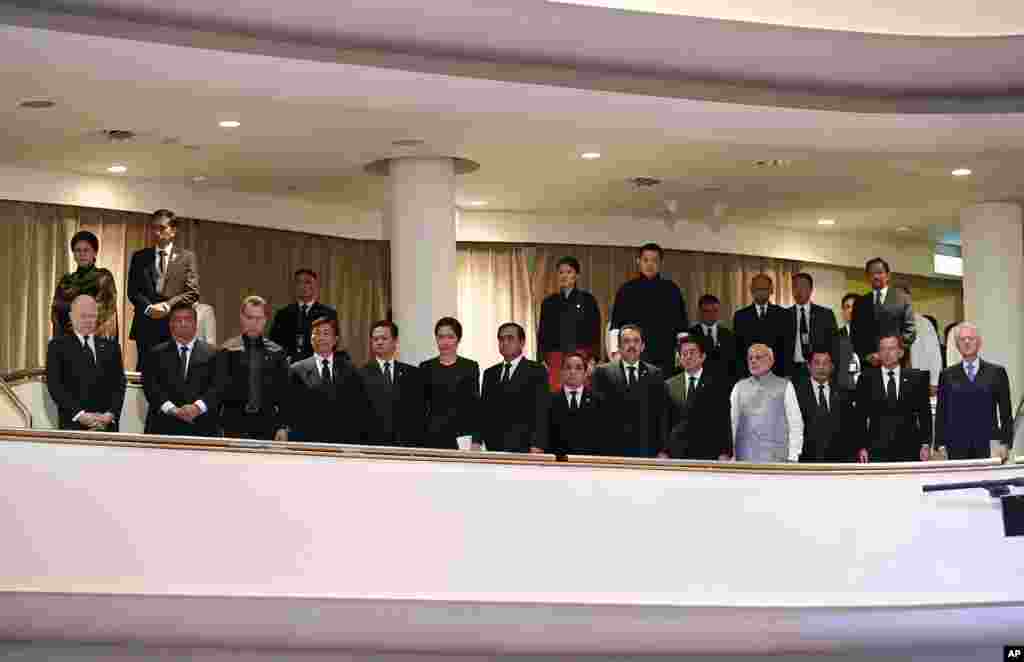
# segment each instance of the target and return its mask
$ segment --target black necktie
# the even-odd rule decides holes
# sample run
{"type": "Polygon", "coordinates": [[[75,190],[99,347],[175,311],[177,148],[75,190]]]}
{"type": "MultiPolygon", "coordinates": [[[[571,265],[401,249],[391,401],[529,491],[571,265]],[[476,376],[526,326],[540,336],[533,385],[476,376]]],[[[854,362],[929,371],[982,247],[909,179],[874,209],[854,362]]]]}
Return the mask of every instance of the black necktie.
{"type": "Polygon", "coordinates": [[[91,365],[94,367],[96,366],[96,358],[89,344],[89,340],[90,336],[84,336],[83,341],[83,348],[88,359],[91,365]]]}
{"type": "Polygon", "coordinates": [[[570,410],[574,411],[578,410],[578,391],[570,391],[570,410]]]}
{"type": "Polygon", "coordinates": [[[849,330],[847,326],[843,326],[843,327],[840,332],[840,335],[844,337],[848,337],[849,334],[849,330]]]}
{"type": "Polygon", "coordinates": [[[759,320],[763,319],[763,312],[761,306],[756,306],[757,316],[759,320]]]}
{"type": "Polygon", "coordinates": [[[302,304],[300,308],[301,310],[301,321],[304,326],[308,322],[309,310],[309,306],[306,304],[302,304]]]}
{"type": "Polygon", "coordinates": [[[686,397],[686,401],[693,397],[694,392],[697,386],[697,380],[695,376],[690,376],[688,386],[686,397]]]}
{"type": "Polygon", "coordinates": [[[881,290],[877,290],[876,292],[875,303],[876,308],[881,306],[882,304],[882,294],[881,290]]]}
{"type": "Polygon", "coordinates": [[[636,381],[636,366],[628,366],[628,374],[627,385],[632,386],[636,381]]]}
{"type": "Polygon", "coordinates": [[[180,348],[180,362],[181,376],[183,381],[187,380],[188,354],[189,350],[187,345],[182,345],[180,348]]]}
{"type": "Polygon", "coordinates": [[[827,413],[829,411],[827,398],[825,392],[825,384],[819,384],[819,391],[818,404],[820,409],[823,413],[827,413]]]}
{"type": "Polygon", "coordinates": [[[332,377],[330,369],[328,363],[327,359],[321,359],[321,376],[323,384],[332,384],[332,377]]]}
{"type": "Polygon", "coordinates": [[[887,395],[887,401],[890,407],[896,407],[898,403],[897,387],[896,383],[894,370],[888,370],[887,395]]]}
{"type": "Polygon", "coordinates": [[[166,269],[166,263],[167,253],[163,250],[158,250],[159,258],[159,275],[162,276],[166,269]]]}
{"type": "Polygon", "coordinates": [[[799,328],[801,348],[805,359],[810,358],[806,356],[807,349],[806,344],[809,334],[805,308],[801,305],[800,310],[800,319],[799,328]]]}
{"type": "Polygon", "coordinates": [[[505,362],[502,377],[502,383],[507,383],[510,381],[511,363],[509,362],[505,362]]]}
{"type": "Polygon", "coordinates": [[[392,379],[391,362],[389,361],[384,363],[384,376],[385,380],[388,385],[392,385],[393,381],[392,379]]]}

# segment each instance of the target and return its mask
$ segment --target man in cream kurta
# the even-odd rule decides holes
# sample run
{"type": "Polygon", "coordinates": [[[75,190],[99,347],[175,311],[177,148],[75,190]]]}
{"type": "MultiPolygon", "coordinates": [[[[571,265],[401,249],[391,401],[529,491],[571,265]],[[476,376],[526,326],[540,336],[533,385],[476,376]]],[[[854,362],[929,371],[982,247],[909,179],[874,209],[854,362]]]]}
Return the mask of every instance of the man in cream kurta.
{"type": "Polygon", "coordinates": [[[732,424],[736,460],[751,462],[798,462],[803,446],[803,420],[795,390],[789,380],[775,375],[771,371],[774,361],[773,350],[764,344],[753,344],[748,351],[748,366],[751,376],[738,382],[733,388],[730,399],[732,424]]]}

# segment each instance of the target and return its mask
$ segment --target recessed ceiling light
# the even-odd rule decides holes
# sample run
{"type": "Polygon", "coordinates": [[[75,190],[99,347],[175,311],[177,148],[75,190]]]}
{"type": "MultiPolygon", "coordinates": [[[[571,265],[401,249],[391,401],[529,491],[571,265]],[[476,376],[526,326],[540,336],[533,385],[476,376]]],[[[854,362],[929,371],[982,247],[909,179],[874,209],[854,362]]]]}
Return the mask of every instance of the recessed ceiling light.
{"type": "Polygon", "coordinates": [[[218,123],[220,127],[225,128],[236,128],[240,126],[240,121],[234,120],[223,120],[218,123]]]}
{"type": "Polygon", "coordinates": [[[37,99],[26,100],[19,103],[19,107],[30,109],[45,109],[54,107],[56,104],[53,100],[37,99]]]}
{"type": "Polygon", "coordinates": [[[475,207],[479,207],[486,206],[489,204],[487,201],[479,200],[474,200],[466,202],[466,206],[475,207]]]}
{"type": "Polygon", "coordinates": [[[580,154],[580,158],[584,160],[593,160],[600,159],[602,155],[598,152],[585,152],[580,154]]]}
{"type": "Polygon", "coordinates": [[[832,226],[836,224],[836,220],[832,219],[823,218],[818,220],[818,225],[825,226],[832,226]]]}
{"type": "Polygon", "coordinates": [[[972,170],[965,168],[960,168],[952,171],[951,174],[956,177],[961,177],[968,176],[972,174],[972,170]]]}
{"type": "Polygon", "coordinates": [[[203,175],[196,175],[191,178],[191,182],[199,183],[203,182],[207,180],[207,177],[203,175]]]}
{"type": "Polygon", "coordinates": [[[107,168],[108,172],[116,174],[120,174],[127,171],[127,167],[123,165],[116,164],[107,168]]]}
{"type": "Polygon", "coordinates": [[[896,231],[901,232],[907,232],[911,231],[911,227],[903,225],[905,226],[900,226],[896,228],[896,231]]]}

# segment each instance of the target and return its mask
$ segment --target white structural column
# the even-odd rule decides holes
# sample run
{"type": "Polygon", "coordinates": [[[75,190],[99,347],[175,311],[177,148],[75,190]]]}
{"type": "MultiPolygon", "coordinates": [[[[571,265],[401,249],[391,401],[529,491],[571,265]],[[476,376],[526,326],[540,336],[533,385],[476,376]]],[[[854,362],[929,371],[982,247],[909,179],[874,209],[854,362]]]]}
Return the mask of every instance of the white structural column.
{"type": "MultiPolygon", "coordinates": [[[[1001,202],[986,202],[963,209],[960,214],[961,239],[964,262],[963,282],[965,319],[977,324],[983,337],[982,357],[1005,366],[1010,379],[1012,404],[1014,409],[1023,397],[1024,353],[1021,348],[1024,329],[1021,310],[1024,299],[1024,230],[1022,226],[1022,209],[1018,204],[1001,202]]],[[[1024,452],[1018,443],[1017,453],[1024,452]]]]}
{"type": "Polygon", "coordinates": [[[456,160],[452,158],[397,158],[388,161],[391,195],[391,204],[387,227],[390,245],[392,308],[394,320],[400,328],[400,353],[403,361],[415,364],[436,354],[436,346],[433,339],[433,324],[442,316],[455,316],[457,304],[455,190],[456,160]]]}

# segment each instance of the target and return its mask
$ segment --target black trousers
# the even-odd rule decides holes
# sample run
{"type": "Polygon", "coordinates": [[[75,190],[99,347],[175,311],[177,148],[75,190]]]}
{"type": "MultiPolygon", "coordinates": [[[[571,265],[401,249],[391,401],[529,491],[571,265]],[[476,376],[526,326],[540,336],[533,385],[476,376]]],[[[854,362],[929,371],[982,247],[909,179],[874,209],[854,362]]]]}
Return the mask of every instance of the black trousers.
{"type": "Polygon", "coordinates": [[[947,446],[947,451],[949,459],[989,459],[991,456],[991,446],[989,441],[975,441],[952,444],[947,446]]]}

